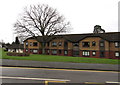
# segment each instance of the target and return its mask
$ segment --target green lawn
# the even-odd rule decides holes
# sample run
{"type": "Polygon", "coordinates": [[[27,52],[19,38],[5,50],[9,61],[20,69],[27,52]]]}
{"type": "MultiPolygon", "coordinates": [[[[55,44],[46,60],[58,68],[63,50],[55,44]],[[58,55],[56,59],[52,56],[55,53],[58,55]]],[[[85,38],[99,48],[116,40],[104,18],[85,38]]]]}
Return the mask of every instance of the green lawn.
{"type": "Polygon", "coordinates": [[[8,56],[5,54],[7,53],[2,51],[2,57],[0,57],[0,58],[7,59],[22,60],[27,60],[42,61],[57,62],[66,62],[81,63],[92,63],[107,64],[118,64],[118,63],[120,60],[114,59],[106,59],[92,58],[78,57],[63,56],[58,56],[48,55],[44,55],[32,54],[29,56],[25,56],[27,57],[23,56],[22,57],[20,56],[8,56]]]}

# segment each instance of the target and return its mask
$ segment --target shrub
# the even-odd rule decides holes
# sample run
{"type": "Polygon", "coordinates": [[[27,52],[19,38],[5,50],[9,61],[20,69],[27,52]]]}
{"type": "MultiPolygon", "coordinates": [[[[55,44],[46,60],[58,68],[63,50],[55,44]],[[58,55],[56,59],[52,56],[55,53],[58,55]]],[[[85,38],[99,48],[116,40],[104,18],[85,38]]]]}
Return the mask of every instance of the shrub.
{"type": "Polygon", "coordinates": [[[20,53],[8,52],[7,55],[10,56],[29,56],[29,53],[20,53]]]}

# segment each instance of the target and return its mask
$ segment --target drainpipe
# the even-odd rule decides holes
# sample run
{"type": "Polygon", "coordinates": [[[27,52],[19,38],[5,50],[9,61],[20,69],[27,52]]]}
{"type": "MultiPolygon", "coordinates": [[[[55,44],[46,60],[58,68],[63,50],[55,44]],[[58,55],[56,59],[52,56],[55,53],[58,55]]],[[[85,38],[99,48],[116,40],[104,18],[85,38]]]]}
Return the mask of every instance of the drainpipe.
{"type": "Polygon", "coordinates": [[[109,42],[109,52],[108,50],[109,54],[109,59],[111,57],[110,54],[110,40],[109,42]]]}

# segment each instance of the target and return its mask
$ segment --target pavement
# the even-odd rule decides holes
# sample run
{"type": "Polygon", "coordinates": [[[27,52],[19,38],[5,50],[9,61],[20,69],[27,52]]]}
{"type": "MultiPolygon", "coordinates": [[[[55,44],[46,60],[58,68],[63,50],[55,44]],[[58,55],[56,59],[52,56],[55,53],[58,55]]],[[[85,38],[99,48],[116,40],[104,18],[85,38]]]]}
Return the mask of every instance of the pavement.
{"type": "Polygon", "coordinates": [[[96,64],[82,63],[75,63],[61,62],[52,62],[38,61],[24,60],[14,60],[4,59],[0,59],[1,62],[2,60],[2,65],[0,66],[8,66],[23,67],[28,67],[43,68],[50,68],[65,69],[74,69],[89,70],[97,70],[112,71],[119,71],[119,65],[107,64],[96,64]]]}

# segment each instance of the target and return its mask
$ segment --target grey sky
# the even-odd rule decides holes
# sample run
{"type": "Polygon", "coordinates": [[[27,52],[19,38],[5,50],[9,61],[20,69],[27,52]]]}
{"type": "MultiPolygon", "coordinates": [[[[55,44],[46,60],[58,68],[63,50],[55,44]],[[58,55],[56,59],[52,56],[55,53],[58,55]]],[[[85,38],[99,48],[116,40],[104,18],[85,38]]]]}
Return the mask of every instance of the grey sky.
{"type": "Polygon", "coordinates": [[[71,34],[89,33],[92,33],[94,25],[101,25],[104,30],[105,28],[106,32],[117,32],[118,30],[118,4],[119,0],[1,0],[0,3],[0,24],[1,22],[0,29],[0,40],[2,40],[2,38],[5,42],[9,42],[11,43],[14,39],[15,35],[13,33],[13,25],[16,21],[18,17],[23,11],[24,7],[31,4],[47,4],[52,7],[57,9],[60,14],[64,15],[67,21],[70,21],[73,29],[71,32],[71,34]]]}

